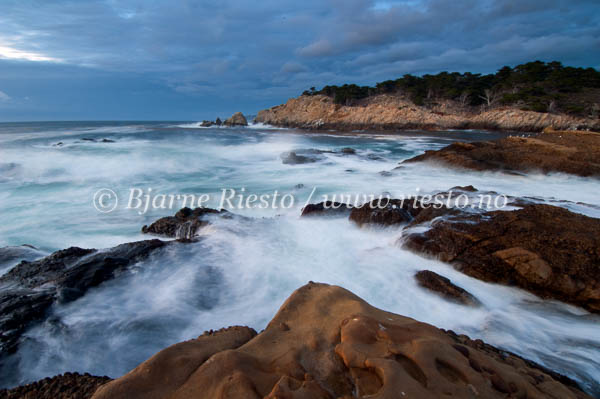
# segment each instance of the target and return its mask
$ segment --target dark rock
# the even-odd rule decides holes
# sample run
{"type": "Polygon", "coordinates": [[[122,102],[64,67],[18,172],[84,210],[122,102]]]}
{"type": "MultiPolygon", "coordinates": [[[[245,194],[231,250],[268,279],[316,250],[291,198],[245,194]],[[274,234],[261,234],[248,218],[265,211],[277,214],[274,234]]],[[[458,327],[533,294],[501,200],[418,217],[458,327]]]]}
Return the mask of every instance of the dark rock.
{"type": "Polygon", "coordinates": [[[49,307],[57,301],[66,302],[74,301],[85,294],[87,290],[115,277],[137,262],[145,258],[156,249],[168,244],[159,240],[147,240],[120,245],[105,251],[73,247],[58,251],[44,258],[31,262],[23,261],[0,277],[0,356],[16,351],[21,335],[31,324],[44,318],[49,307]]]}
{"type": "Polygon", "coordinates": [[[221,120],[218,116],[215,121],[215,125],[220,126],[221,126],[223,122],[221,120]]]}
{"type": "Polygon", "coordinates": [[[209,127],[213,126],[214,122],[206,120],[204,120],[201,124],[200,126],[205,127],[209,127]]]}
{"type": "Polygon", "coordinates": [[[383,198],[371,201],[358,207],[353,208],[349,216],[350,220],[361,226],[368,224],[375,224],[385,226],[397,224],[402,224],[411,222],[413,218],[410,199],[404,200],[383,198]]]}
{"type": "Polygon", "coordinates": [[[53,145],[59,147],[64,145],[64,143],[62,142],[57,142],[59,143],[56,143],[53,145]]]}
{"type": "Polygon", "coordinates": [[[107,139],[105,138],[100,141],[103,143],[115,143],[115,140],[107,139]]]}
{"type": "Polygon", "coordinates": [[[343,154],[352,155],[356,154],[356,150],[352,148],[346,147],[347,148],[343,148],[339,151],[343,154]]]}
{"type": "Polygon", "coordinates": [[[380,171],[379,174],[380,175],[384,177],[389,177],[393,175],[393,173],[389,171],[380,171]]]}
{"type": "Polygon", "coordinates": [[[96,139],[92,138],[82,138],[81,140],[83,141],[96,142],[96,139]]]}
{"type": "Polygon", "coordinates": [[[302,155],[299,155],[295,152],[286,152],[282,154],[281,153],[281,157],[283,164],[293,165],[311,163],[317,162],[319,159],[315,157],[311,157],[302,155]]]}
{"type": "Polygon", "coordinates": [[[415,277],[421,287],[423,287],[438,294],[443,297],[469,306],[478,306],[480,303],[472,294],[452,283],[449,279],[429,270],[423,270],[416,273],[415,277]]]}
{"type": "Polygon", "coordinates": [[[438,257],[443,261],[448,262],[467,275],[486,281],[514,285],[545,298],[551,298],[574,304],[596,313],[600,312],[600,220],[571,212],[563,208],[548,205],[528,204],[521,209],[513,211],[495,211],[475,214],[463,212],[456,214],[447,220],[436,221],[426,233],[414,233],[407,236],[404,243],[406,248],[438,257]]]}
{"type": "Polygon", "coordinates": [[[312,216],[348,216],[353,208],[352,205],[348,204],[341,203],[329,201],[327,201],[314,204],[309,204],[302,209],[301,217],[312,216]]]}
{"type": "Polygon", "coordinates": [[[219,211],[211,208],[196,208],[193,210],[187,207],[178,211],[174,216],[164,217],[156,221],[149,226],[142,226],[142,233],[158,235],[173,238],[193,239],[199,229],[209,223],[204,217],[209,214],[226,214],[226,210],[219,211]]]}
{"type": "Polygon", "coordinates": [[[41,258],[47,254],[28,244],[24,244],[20,246],[12,246],[4,247],[0,248],[0,275],[2,275],[4,271],[22,261],[30,261],[41,258]]]}
{"type": "Polygon", "coordinates": [[[67,373],[50,378],[46,378],[29,384],[9,389],[4,389],[0,390],[0,398],[7,399],[90,399],[98,387],[112,380],[107,376],[102,377],[92,376],[87,373],[83,374],[76,373],[67,373]]]}
{"type": "Polygon", "coordinates": [[[305,187],[304,184],[300,183],[298,184],[297,184],[293,187],[296,189],[301,189],[305,187]]]}

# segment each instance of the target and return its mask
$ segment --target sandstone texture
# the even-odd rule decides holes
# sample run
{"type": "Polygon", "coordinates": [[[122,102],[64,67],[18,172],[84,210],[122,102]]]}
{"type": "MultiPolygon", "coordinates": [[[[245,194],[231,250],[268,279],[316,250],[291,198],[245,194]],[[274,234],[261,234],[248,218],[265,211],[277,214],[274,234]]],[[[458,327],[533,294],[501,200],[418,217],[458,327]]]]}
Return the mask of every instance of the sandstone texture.
{"type": "Polygon", "coordinates": [[[447,397],[462,398],[589,398],[574,382],[522,358],[461,335],[375,308],[345,289],[324,284],[309,283],[292,294],[263,332],[257,335],[250,329],[242,327],[230,328],[170,347],[160,352],[124,376],[100,387],[94,395],[93,399],[176,399],[201,398],[214,399],[237,398],[416,398],[422,399],[447,397]]]}
{"type": "Polygon", "coordinates": [[[514,108],[497,108],[479,113],[468,112],[441,106],[434,109],[418,106],[408,100],[388,95],[380,95],[369,98],[354,106],[344,106],[335,104],[331,98],[323,95],[305,96],[289,99],[285,104],[260,111],[254,121],[278,126],[310,129],[361,130],[432,129],[436,130],[453,129],[492,129],[514,131],[538,132],[549,126],[562,130],[587,129],[600,129],[600,120],[577,118],[570,116],[519,110],[514,108]]]}
{"type": "Polygon", "coordinates": [[[600,177],[600,133],[572,131],[555,131],[547,128],[544,132],[534,137],[525,138],[519,137],[510,137],[493,141],[475,142],[471,143],[457,142],[439,150],[430,150],[420,155],[405,161],[402,163],[429,162],[437,163],[459,168],[481,171],[517,171],[521,172],[538,171],[546,173],[551,172],[560,172],[584,176],[600,177]]]}
{"type": "Polygon", "coordinates": [[[426,233],[409,233],[404,239],[404,246],[414,251],[436,257],[451,264],[467,275],[486,281],[518,286],[543,298],[551,298],[580,306],[592,312],[600,313],[600,220],[571,212],[561,207],[538,204],[530,204],[513,211],[495,211],[475,214],[466,213],[435,221],[426,233]]]}

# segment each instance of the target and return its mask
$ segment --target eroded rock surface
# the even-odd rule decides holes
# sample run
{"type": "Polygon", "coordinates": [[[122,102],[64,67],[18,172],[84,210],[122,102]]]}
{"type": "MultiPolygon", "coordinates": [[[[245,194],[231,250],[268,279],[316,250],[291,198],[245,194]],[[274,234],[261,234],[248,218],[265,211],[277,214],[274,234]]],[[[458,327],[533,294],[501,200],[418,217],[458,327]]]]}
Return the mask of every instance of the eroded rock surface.
{"type": "Polygon", "coordinates": [[[292,294],[263,332],[253,337],[252,331],[237,329],[222,331],[214,337],[203,337],[167,348],[122,377],[98,389],[93,399],[182,398],[362,398],[418,398],[422,399],[446,397],[465,398],[589,398],[570,380],[512,354],[415,320],[377,309],[343,288],[321,284],[309,283],[292,294]]]}
{"type": "Polygon", "coordinates": [[[410,100],[388,95],[373,96],[354,106],[345,106],[334,103],[333,99],[322,95],[294,97],[285,103],[259,112],[255,121],[276,126],[326,130],[332,129],[350,131],[354,130],[447,129],[496,129],[512,131],[538,132],[549,126],[559,129],[572,130],[581,127],[600,130],[600,124],[597,119],[576,118],[571,116],[520,110],[521,109],[506,107],[493,109],[483,112],[462,112],[457,109],[447,110],[436,110],[416,105],[410,100]]]}
{"type": "Polygon", "coordinates": [[[561,207],[538,204],[528,204],[515,211],[495,211],[477,214],[464,213],[449,219],[435,221],[427,232],[409,234],[405,239],[404,246],[418,252],[435,256],[443,261],[448,262],[464,273],[481,280],[519,286],[544,298],[553,298],[580,306],[592,312],[600,312],[600,220],[571,212],[561,207]]]}
{"type": "Polygon", "coordinates": [[[510,137],[494,141],[489,141],[468,143],[458,142],[439,150],[430,150],[420,155],[405,161],[402,163],[427,162],[439,163],[459,168],[481,171],[516,171],[525,172],[529,171],[554,172],[560,172],[584,176],[591,176],[600,177],[600,133],[586,132],[563,132],[548,130],[534,138],[510,137]]]}

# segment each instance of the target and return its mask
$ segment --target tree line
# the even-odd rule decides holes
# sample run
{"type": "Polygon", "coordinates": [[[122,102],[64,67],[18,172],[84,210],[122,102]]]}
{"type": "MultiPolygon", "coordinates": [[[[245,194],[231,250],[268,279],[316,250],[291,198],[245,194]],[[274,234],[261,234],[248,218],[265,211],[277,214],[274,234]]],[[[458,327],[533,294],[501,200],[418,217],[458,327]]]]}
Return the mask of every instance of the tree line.
{"type": "Polygon", "coordinates": [[[407,74],[400,78],[377,83],[374,87],[345,84],[341,86],[329,85],[319,90],[313,87],[302,95],[325,95],[332,98],[336,104],[354,105],[363,99],[380,94],[401,95],[407,97],[417,105],[424,106],[432,105],[441,100],[454,100],[464,107],[510,105],[517,106],[522,109],[540,112],[549,112],[560,111],[573,114],[584,115],[590,114],[597,117],[600,100],[600,72],[593,68],[583,68],[564,66],[558,61],[549,62],[535,61],[512,67],[504,66],[494,74],[483,75],[474,73],[442,72],[434,75],[428,74],[421,76],[407,74]]]}

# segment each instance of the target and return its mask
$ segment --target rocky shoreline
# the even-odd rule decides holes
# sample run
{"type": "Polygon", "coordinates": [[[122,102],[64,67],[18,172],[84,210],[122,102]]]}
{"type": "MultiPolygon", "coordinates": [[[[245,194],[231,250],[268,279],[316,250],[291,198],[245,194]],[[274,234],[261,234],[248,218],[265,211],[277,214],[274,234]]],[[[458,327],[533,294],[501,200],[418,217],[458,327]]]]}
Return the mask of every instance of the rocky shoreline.
{"type": "Polygon", "coordinates": [[[538,171],[544,173],[559,172],[577,175],[585,177],[600,177],[600,133],[572,131],[557,131],[548,127],[544,132],[534,137],[510,137],[494,141],[475,142],[471,143],[457,142],[437,151],[427,151],[423,154],[407,160],[403,164],[422,162],[436,163],[457,168],[479,171],[492,171],[521,172],[538,171]]]}
{"type": "Polygon", "coordinates": [[[556,114],[527,111],[512,107],[499,107],[476,112],[466,110],[449,103],[444,103],[432,108],[415,105],[412,101],[389,95],[379,95],[364,100],[356,105],[348,106],[335,104],[332,98],[323,95],[301,96],[289,100],[284,104],[260,111],[254,121],[280,127],[319,130],[353,131],[360,130],[423,130],[478,129],[527,132],[540,132],[549,126],[559,130],[600,130],[600,120],[596,119],[574,117],[566,114],[556,114]]]}
{"type": "MultiPolygon", "coordinates": [[[[294,292],[265,330],[259,334],[244,326],[207,333],[196,339],[167,348],[124,376],[100,388],[93,398],[183,397],[344,397],[352,392],[387,397],[401,387],[407,393],[428,399],[450,392],[457,397],[528,397],[589,398],[569,379],[517,356],[464,336],[460,336],[408,318],[375,309],[343,288],[312,283],[294,292]]],[[[510,203],[517,210],[470,212],[451,207],[415,207],[414,198],[367,204],[359,207],[336,203],[312,204],[303,209],[302,218],[344,217],[360,226],[401,226],[403,233],[398,245],[426,256],[433,256],[480,280],[517,286],[539,296],[574,304],[594,313],[600,313],[600,219],[583,216],[555,206],[532,203],[527,199],[511,198],[510,203]]],[[[23,332],[33,324],[42,321],[53,303],[64,303],[80,298],[88,289],[123,274],[132,265],[166,245],[184,245],[195,240],[197,231],[210,223],[210,217],[235,217],[231,213],[202,208],[193,209],[183,208],[175,216],[163,218],[143,228],[142,232],[178,239],[174,241],[150,240],[124,244],[108,250],[68,248],[38,260],[22,262],[0,278],[2,289],[1,360],[17,349],[23,332]]],[[[10,390],[0,391],[0,397],[46,397],[37,393],[61,391],[55,398],[89,398],[95,387],[107,382],[106,378],[68,374],[10,390]]],[[[420,286],[450,301],[467,306],[481,306],[477,298],[445,277],[423,269],[414,276],[420,286]]],[[[466,194],[477,195],[477,189],[471,186],[452,188],[466,194]]]]}

